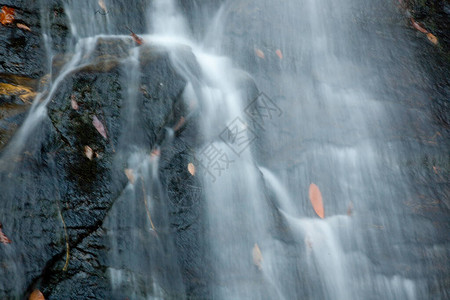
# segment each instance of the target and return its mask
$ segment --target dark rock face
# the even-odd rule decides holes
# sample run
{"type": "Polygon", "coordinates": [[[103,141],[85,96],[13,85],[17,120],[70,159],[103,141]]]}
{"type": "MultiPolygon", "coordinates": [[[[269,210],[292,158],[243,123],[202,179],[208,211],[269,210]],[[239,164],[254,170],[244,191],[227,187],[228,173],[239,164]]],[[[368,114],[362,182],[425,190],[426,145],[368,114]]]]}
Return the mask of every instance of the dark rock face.
{"type": "MultiPolygon", "coordinates": [[[[154,279],[148,272],[156,264],[163,272],[155,275],[166,296],[180,297],[186,293],[195,293],[198,288],[204,296],[204,283],[200,282],[200,253],[185,251],[202,241],[197,239],[201,224],[197,207],[201,199],[199,184],[186,168],[192,152],[180,138],[189,140],[195,137],[195,129],[188,122],[168,140],[167,129],[175,126],[186,113],[181,98],[186,82],[175,72],[166,50],[145,45],[139,48],[139,77],[136,83],[128,78],[130,65],[124,60],[133,46],[132,40],[99,40],[89,64],[68,74],[59,85],[48,106],[48,116],[30,136],[23,151],[2,159],[0,175],[0,188],[1,218],[5,231],[14,242],[0,249],[3,274],[0,284],[0,297],[7,299],[21,299],[37,287],[49,299],[122,299],[131,295],[138,299],[151,290],[150,285],[154,279]],[[153,196],[155,213],[152,217],[157,231],[152,234],[146,228],[147,218],[141,206],[136,210],[129,209],[128,197],[142,198],[146,194],[125,192],[128,180],[124,172],[127,163],[119,157],[131,149],[140,148],[149,153],[157,146],[161,146],[161,184],[159,192],[153,196]],[[131,251],[130,262],[111,261],[111,245],[110,234],[117,234],[119,245],[114,247],[114,251],[131,251]],[[118,270],[133,278],[133,283],[121,283],[118,291],[112,290],[110,268],[118,270]],[[139,84],[136,97],[134,115],[129,115],[128,84],[139,84]],[[132,218],[126,214],[141,212],[131,228],[115,227],[116,220],[132,218]],[[148,243],[149,247],[129,248],[136,238],[128,235],[139,231],[139,238],[143,245],[148,243]],[[103,137],[93,124],[94,117],[104,126],[107,137],[103,137]],[[159,259],[155,262],[142,262],[136,258],[147,257],[148,252],[159,259]],[[92,157],[86,154],[87,147],[92,150],[92,157]],[[23,274],[18,275],[18,270],[23,270],[23,274]]],[[[183,47],[184,57],[191,59],[190,50],[183,47]]],[[[136,185],[143,184],[145,179],[136,179],[136,185]]]]}

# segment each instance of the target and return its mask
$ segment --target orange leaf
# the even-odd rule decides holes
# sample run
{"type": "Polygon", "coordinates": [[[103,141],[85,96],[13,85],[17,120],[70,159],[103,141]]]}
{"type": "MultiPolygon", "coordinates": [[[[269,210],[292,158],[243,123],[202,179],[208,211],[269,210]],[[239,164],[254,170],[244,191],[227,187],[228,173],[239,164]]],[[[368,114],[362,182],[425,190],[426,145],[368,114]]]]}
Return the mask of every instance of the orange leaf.
{"type": "Polygon", "coordinates": [[[411,17],[411,21],[414,28],[423,33],[427,34],[428,32],[427,30],[420,25],[412,18],[411,17]]]}
{"type": "Polygon", "coordinates": [[[255,243],[252,251],[253,261],[253,262],[258,268],[260,270],[262,269],[262,265],[263,257],[260,249],[257,243],[255,243]]]}
{"type": "Polygon", "coordinates": [[[94,115],[93,120],[93,124],[94,126],[101,135],[106,139],[107,139],[107,136],[106,131],[104,126],[101,122],[97,117],[98,116],[94,115]]]}
{"type": "Polygon", "coordinates": [[[188,165],[188,169],[189,173],[193,176],[195,176],[196,170],[195,165],[193,163],[189,163],[188,165]]]}
{"type": "Polygon", "coordinates": [[[255,48],[255,54],[259,57],[263,59],[265,58],[265,55],[263,51],[257,48],[255,48]]]}
{"type": "Polygon", "coordinates": [[[3,233],[2,229],[2,225],[0,222],[0,243],[6,244],[10,244],[11,242],[11,240],[3,233]]]}
{"type": "Polygon", "coordinates": [[[44,295],[40,291],[36,289],[36,290],[33,291],[29,297],[29,300],[45,300],[45,299],[44,295]]]}
{"type": "Polygon", "coordinates": [[[16,26],[21,29],[23,30],[30,31],[31,33],[31,29],[27,26],[26,25],[21,23],[17,23],[16,26]]]}
{"type": "Polygon", "coordinates": [[[6,7],[8,6],[3,6],[1,11],[0,14],[0,23],[3,25],[11,24],[14,20],[14,8],[6,7]]]}
{"type": "Polygon", "coordinates": [[[283,59],[283,55],[280,49],[277,49],[276,52],[277,56],[281,59],[279,60],[283,59]]]}
{"type": "Polygon", "coordinates": [[[436,36],[435,36],[431,33],[427,33],[427,38],[435,45],[437,45],[438,44],[438,40],[436,36]]]}
{"type": "Polygon", "coordinates": [[[323,219],[324,217],[324,209],[323,205],[322,196],[318,186],[313,183],[311,183],[309,189],[309,197],[314,210],[319,217],[323,219]]]}

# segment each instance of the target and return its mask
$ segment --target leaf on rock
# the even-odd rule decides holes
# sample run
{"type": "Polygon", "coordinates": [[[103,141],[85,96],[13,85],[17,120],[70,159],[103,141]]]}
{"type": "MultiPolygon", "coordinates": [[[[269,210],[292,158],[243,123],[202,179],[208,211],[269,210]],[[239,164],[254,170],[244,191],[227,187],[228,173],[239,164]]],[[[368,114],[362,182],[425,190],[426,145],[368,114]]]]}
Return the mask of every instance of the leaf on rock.
{"type": "Polygon", "coordinates": [[[255,243],[253,249],[252,248],[253,263],[257,266],[259,270],[262,270],[262,265],[263,257],[260,249],[257,243],[255,243]]]}
{"type": "Polygon", "coordinates": [[[10,244],[11,242],[11,240],[3,233],[2,229],[2,225],[0,222],[0,243],[6,244],[10,244]]]}
{"type": "Polygon", "coordinates": [[[102,10],[106,13],[107,13],[107,10],[104,0],[98,0],[98,4],[102,10]]]}
{"type": "Polygon", "coordinates": [[[94,152],[92,148],[88,146],[85,146],[84,149],[85,156],[90,160],[92,160],[94,155],[94,152]]]}
{"type": "Polygon", "coordinates": [[[196,170],[195,165],[193,163],[189,163],[188,165],[188,169],[189,173],[193,176],[195,176],[196,170]]]}
{"type": "Polygon", "coordinates": [[[10,95],[8,96],[14,95],[18,96],[23,102],[30,104],[35,97],[36,97],[37,93],[35,92],[29,87],[21,85],[16,85],[5,83],[0,83],[0,95],[10,95]]]}
{"type": "Polygon", "coordinates": [[[435,45],[439,44],[438,43],[438,40],[436,36],[431,33],[427,33],[427,37],[429,41],[430,41],[435,45]]]}
{"type": "Polygon", "coordinates": [[[429,32],[424,28],[412,18],[411,17],[411,22],[414,28],[423,33],[426,34],[429,32]]]}
{"type": "Polygon", "coordinates": [[[126,175],[126,176],[131,184],[134,184],[135,180],[133,169],[130,169],[128,168],[124,170],[126,175]]]}
{"type": "Polygon", "coordinates": [[[29,300],[45,300],[45,298],[41,291],[40,291],[37,289],[35,289],[31,294],[29,297],[29,300]]]}
{"type": "Polygon", "coordinates": [[[151,159],[155,158],[160,156],[160,149],[158,148],[156,148],[152,150],[150,156],[151,159]]]}
{"type": "Polygon", "coordinates": [[[276,53],[280,60],[284,59],[283,58],[283,55],[280,49],[278,49],[277,48],[276,53]]]}
{"type": "Polygon", "coordinates": [[[141,45],[144,43],[144,40],[133,32],[132,30],[127,27],[127,28],[130,32],[131,37],[132,37],[136,44],[141,45]]]}
{"type": "Polygon", "coordinates": [[[92,122],[97,131],[106,139],[107,139],[107,136],[105,128],[101,121],[98,119],[96,115],[94,115],[93,118],[93,122],[92,122]]]}
{"type": "Polygon", "coordinates": [[[15,13],[14,8],[6,7],[8,6],[3,6],[1,11],[0,14],[0,23],[3,25],[7,25],[13,23],[14,19],[14,15],[15,13]]]}
{"type": "Polygon", "coordinates": [[[265,59],[265,55],[263,51],[257,48],[255,48],[255,52],[256,56],[260,57],[261,59],[265,59]]]}
{"type": "Polygon", "coordinates": [[[324,210],[321,192],[320,191],[317,185],[313,183],[311,183],[309,189],[309,197],[314,210],[319,217],[323,219],[324,217],[324,210]]]}
{"type": "Polygon", "coordinates": [[[79,109],[79,106],[76,100],[76,99],[75,95],[71,95],[71,105],[72,109],[77,110],[79,109]]]}
{"type": "Polygon", "coordinates": [[[179,121],[177,123],[174,127],[173,129],[175,132],[179,130],[184,124],[185,123],[185,119],[184,117],[180,117],[179,121]]]}
{"type": "Polygon", "coordinates": [[[21,23],[17,23],[16,26],[21,29],[23,30],[30,31],[31,33],[31,29],[27,26],[26,25],[21,23]]]}

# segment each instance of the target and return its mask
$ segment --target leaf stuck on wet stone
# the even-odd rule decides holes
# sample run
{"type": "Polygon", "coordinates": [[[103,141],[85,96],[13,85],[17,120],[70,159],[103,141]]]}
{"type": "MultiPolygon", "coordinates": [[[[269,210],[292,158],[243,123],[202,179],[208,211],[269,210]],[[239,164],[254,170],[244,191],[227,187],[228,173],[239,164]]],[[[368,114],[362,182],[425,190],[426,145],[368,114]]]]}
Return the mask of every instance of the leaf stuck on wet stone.
{"type": "Polygon", "coordinates": [[[0,243],[6,244],[10,244],[11,242],[11,240],[3,233],[2,229],[2,225],[0,222],[0,243]]]}
{"type": "Polygon", "coordinates": [[[423,33],[426,34],[429,32],[424,28],[412,18],[411,17],[411,22],[414,28],[423,33]]]}
{"type": "Polygon", "coordinates": [[[280,49],[278,49],[277,48],[276,53],[280,60],[284,59],[283,58],[283,55],[280,49]]]}
{"type": "Polygon", "coordinates": [[[106,13],[107,13],[107,10],[104,0],[98,0],[98,4],[102,10],[106,13]]]}
{"type": "Polygon", "coordinates": [[[189,163],[188,165],[188,169],[189,173],[193,176],[195,176],[196,170],[195,165],[193,163],[189,163]]]}
{"type": "Polygon", "coordinates": [[[255,52],[256,56],[261,57],[259,58],[264,59],[265,57],[265,55],[263,51],[257,48],[256,47],[255,52]]]}
{"type": "Polygon", "coordinates": [[[253,263],[257,266],[259,270],[262,270],[262,264],[263,258],[262,253],[257,243],[255,243],[253,249],[252,248],[253,263]]]}
{"type": "Polygon", "coordinates": [[[30,31],[31,33],[31,29],[27,26],[26,25],[21,23],[17,23],[16,26],[21,29],[23,30],[30,31]]]}
{"type": "Polygon", "coordinates": [[[309,197],[314,210],[319,217],[323,219],[324,217],[324,210],[322,198],[322,195],[317,185],[313,183],[311,183],[309,189],[309,197]]]}
{"type": "Polygon", "coordinates": [[[93,120],[92,122],[94,126],[101,135],[106,139],[107,139],[107,136],[105,128],[101,121],[98,119],[96,115],[93,116],[93,120]]]}
{"type": "Polygon", "coordinates": [[[76,99],[75,95],[71,95],[71,105],[72,109],[77,110],[79,109],[79,106],[76,100],[76,99]]]}
{"type": "Polygon", "coordinates": [[[126,176],[131,184],[134,184],[135,182],[134,172],[133,169],[130,169],[128,168],[124,170],[124,171],[126,175],[126,176]]]}
{"type": "Polygon", "coordinates": [[[92,160],[94,155],[94,152],[92,148],[88,146],[85,146],[84,149],[85,156],[90,160],[92,160]]]}
{"type": "Polygon", "coordinates": [[[15,12],[14,8],[6,7],[8,6],[3,6],[1,11],[0,14],[0,22],[2,25],[6,25],[10,24],[14,22],[14,16],[15,12]]]}
{"type": "Polygon", "coordinates": [[[437,45],[438,44],[438,40],[436,36],[431,33],[427,33],[427,37],[429,41],[433,43],[435,45],[437,45]]]}
{"type": "Polygon", "coordinates": [[[38,289],[34,290],[31,294],[30,293],[29,300],[45,300],[45,298],[41,291],[40,291],[38,289]]]}

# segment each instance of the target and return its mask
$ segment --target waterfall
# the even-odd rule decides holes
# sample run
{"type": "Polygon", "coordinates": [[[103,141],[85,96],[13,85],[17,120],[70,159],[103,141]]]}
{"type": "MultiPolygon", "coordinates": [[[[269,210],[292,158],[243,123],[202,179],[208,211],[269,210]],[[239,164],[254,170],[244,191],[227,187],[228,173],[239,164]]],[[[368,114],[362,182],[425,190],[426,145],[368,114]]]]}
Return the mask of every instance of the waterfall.
{"type": "MultiPolygon", "coordinates": [[[[50,84],[37,95],[22,124],[0,155],[0,177],[4,200],[0,220],[11,222],[13,231],[24,232],[26,227],[5,210],[19,210],[47,201],[52,237],[34,247],[41,250],[51,245],[57,249],[32,258],[40,263],[30,283],[24,279],[7,288],[0,284],[0,290],[12,290],[14,300],[40,286],[51,296],[54,282],[73,278],[106,278],[108,294],[115,299],[431,299],[431,288],[439,281],[424,253],[443,254],[439,245],[443,241],[430,219],[415,213],[423,207],[413,199],[434,195],[431,178],[425,186],[415,186],[416,174],[438,172],[436,158],[431,168],[415,165],[411,176],[408,167],[421,153],[445,154],[445,142],[430,150],[422,138],[441,129],[430,121],[431,112],[427,105],[406,106],[404,98],[412,98],[421,103],[429,91],[419,83],[410,92],[396,76],[417,72],[425,83],[429,80],[419,64],[400,61],[399,52],[414,62],[416,50],[394,42],[398,39],[409,41],[403,30],[392,29],[392,20],[400,17],[393,4],[348,0],[338,3],[329,0],[275,1],[271,0],[215,1],[205,4],[198,1],[152,0],[129,3],[120,0],[65,1],[63,7],[69,26],[68,51],[59,56],[52,47],[50,17],[42,16],[44,43],[50,61],[50,84]],[[307,190],[314,184],[320,188],[325,217],[319,215],[307,190]],[[42,168],[42,179],[26,177],[27,168],[42,168]],[[38,188],[47,178],[51,183],[48,188],[38,188]],[[82,263],[96,259],[91,270],[82,263]],[[92,130],[85,132],[80,124],[88,124],[92,130]],[[103,85],[97,90],[93,84],[98,80],[103,85]],[[62,166],[73,166],[74,170],[61,170],[62,166]],[[30,206],[33,192],[39,195],[30,206]],[[80,274],[73,270],[83,265],[80,274]],[[37,191],[28,191],[27,183],[37,191]]],[[[27,256],[27,236],[22,237],[5,253],[12,266],[7,271],[15,278],[25,277],[27,270],[20,260],[27,256]]],[[[433,144],[442,133],[424,139],[433,144]]],[[[437,299],[445,299],[445,291],[434,292],[437,299]]],[[[41,14],[46,13],[46,4],[41,2],[41,14]]],[[[417,78],[405,78],[415,84],[417,78]]]]}

